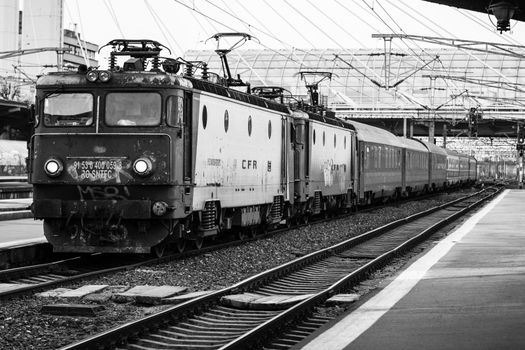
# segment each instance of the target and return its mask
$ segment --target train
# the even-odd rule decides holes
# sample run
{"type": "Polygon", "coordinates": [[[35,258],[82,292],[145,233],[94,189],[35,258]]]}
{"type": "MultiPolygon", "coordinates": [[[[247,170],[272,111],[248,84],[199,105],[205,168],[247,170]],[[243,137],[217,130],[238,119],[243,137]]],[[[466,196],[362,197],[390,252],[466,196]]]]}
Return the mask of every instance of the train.
{"type": "Polygon", "coordinates": [[[108,70],[100,70],[80,66],[77,72],[51,72],[38,78],[36,89],[34,132],[29,141],[29,180],[34,189],[32,210],[35,218],[43,220],[44,234],[56,252],[152,253],[160,257],[168,250],[183,251],[188,243],[200,248],[205,240],[232,233],[241,238],[254,235],[269,228],[308,221],[311,217],[349,211],[363,205],[440,190],[476,181],[476,159],[419,140],[398,137],[385,130],[352,121],[341,120],[325,110],[292,107],[253,89],[229,85],[227,81],[202,69],[202,76],[197,76],[195,66],[201,64],[160,57],[161,46],[157,41],[120,39],[109,42],[112,49],[108,70]],[[121,68],[116,62],[122,55],[126,60],[121,68]],[[187,68],[178,73],[183,63],[187,68]]]}

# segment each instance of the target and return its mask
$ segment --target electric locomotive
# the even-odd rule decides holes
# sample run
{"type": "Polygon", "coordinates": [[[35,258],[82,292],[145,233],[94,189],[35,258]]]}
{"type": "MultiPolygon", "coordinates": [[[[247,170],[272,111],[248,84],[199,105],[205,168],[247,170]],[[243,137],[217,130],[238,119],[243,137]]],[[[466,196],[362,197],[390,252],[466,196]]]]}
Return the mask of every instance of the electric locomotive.
{"type": "Polygon", "coordinates": [[[43,219],[45,235],[55,251],[82,252],[155,253],[160,256],[168,245],[182,251],[188,240],[200,248],[205,237],[213,237],[225,231],[234,232],[241,238],[263,229],[331,210],[350,207],[353,180],[351,151],[355,134],[350,126],[336,119],[299,111],[292,113],[285,105],[231,88],[225,79],[208,73],[204,63],[160,58],[162,45],[152,40],[113,40],[108,71],[81,67],[75,72],[55,72],[40,77],[37,82],[35,132],[30,141],[30,181],[34,186],[33,214],[36,219],[43,219]],[[202,78],[195,77],[192,70],[196,65],[202,67],[202,78]],[[117,66],[119,56],[128,56],[122,67],[117,66]],[[186,67],[185,73],[176,75],[182,62],[186,67]]]}

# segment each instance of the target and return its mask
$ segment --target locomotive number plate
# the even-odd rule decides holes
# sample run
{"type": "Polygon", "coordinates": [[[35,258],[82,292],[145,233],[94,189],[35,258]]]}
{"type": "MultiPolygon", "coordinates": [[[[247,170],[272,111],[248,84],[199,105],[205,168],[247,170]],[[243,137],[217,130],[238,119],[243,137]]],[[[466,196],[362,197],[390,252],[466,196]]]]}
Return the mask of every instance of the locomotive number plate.
{"type": "Polygon", "coordinates": [[[70,176],[77,181],[106,182],[114,180],[119,183],[121,179],[121,174],[130,177],[127,171],[129,167],[129,163],[122,159],[98,159],[74,159],[69,161],[67,169],[70,176]]]}

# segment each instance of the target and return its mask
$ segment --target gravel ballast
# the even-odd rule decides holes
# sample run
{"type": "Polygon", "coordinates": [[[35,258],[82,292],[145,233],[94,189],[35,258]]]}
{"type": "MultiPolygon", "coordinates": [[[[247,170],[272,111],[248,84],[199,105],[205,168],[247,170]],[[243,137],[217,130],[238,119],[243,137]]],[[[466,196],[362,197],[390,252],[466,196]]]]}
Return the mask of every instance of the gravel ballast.
{"type": "MultiPolygon", "coordinates": [[[[156,266],[139,267],[135,269],[62,286],[68,288],[76,288],[86,284],[131,285],[170,285],[187,287],[188,291],[215,290],[229,286],[251,276],[294,259],[298,256],[324,248],[388,223],[449,201],[466,193],[462,193],[441,195],[431,199],[410,202],[391,207],[382,208],[370,213],[359,213],[348,217],[321,223],[316,223],[267,238],[256,240],[240,245],[156,266]]],[[[57,299],[45,298],[38,298],[33,295],[26,295],[6,300],[0,300],[0,349],[54,349],[74,342],[124,323],[150,314],[171,306],[167,305],[147,307],[130,303],[117,303],[110,301],[103,303],[106,310],[96,317],[73,317],[46,315],[39,312],[43,305],[61,302],[57,299]]]]}

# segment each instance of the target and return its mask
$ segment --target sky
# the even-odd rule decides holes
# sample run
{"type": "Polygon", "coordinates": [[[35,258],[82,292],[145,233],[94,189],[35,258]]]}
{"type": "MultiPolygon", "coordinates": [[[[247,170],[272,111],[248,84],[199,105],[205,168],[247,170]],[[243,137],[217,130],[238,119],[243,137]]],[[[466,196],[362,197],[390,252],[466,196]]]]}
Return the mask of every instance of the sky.
{"type": "MultiPolygon", "coordinates": [[[[374,34],[394,33],[496,42],[517,45],[525,45],[525,23],[512,21],[512,32],[501,34],[496,31],[488,14],[477,13],[418,0],[266,0],[249,1],[237,0],[64,0],[64,27],[70,29],[77,28],[82,38],[101,46],[113,39],[119,38],[132,39],[150,39],[158,41],[169,47],[173,53],[162,52],[164,56],[179,57],[187,50],[216,49],[216,41],[207,39],[219,32],[245,32],[256,38],[246,43],[242,49],[339,48],[351,49],[358,48],[383,48],[383,40],[370,37],[374,34]]],[[[405,49],[409,47],[429,47],[429,44],[418,41],[401,41],[397,38],[393,43],[393,49],[405,49]]],[[[98,61],[104,61],[110,49],[102,51],[98,61]]]]}

